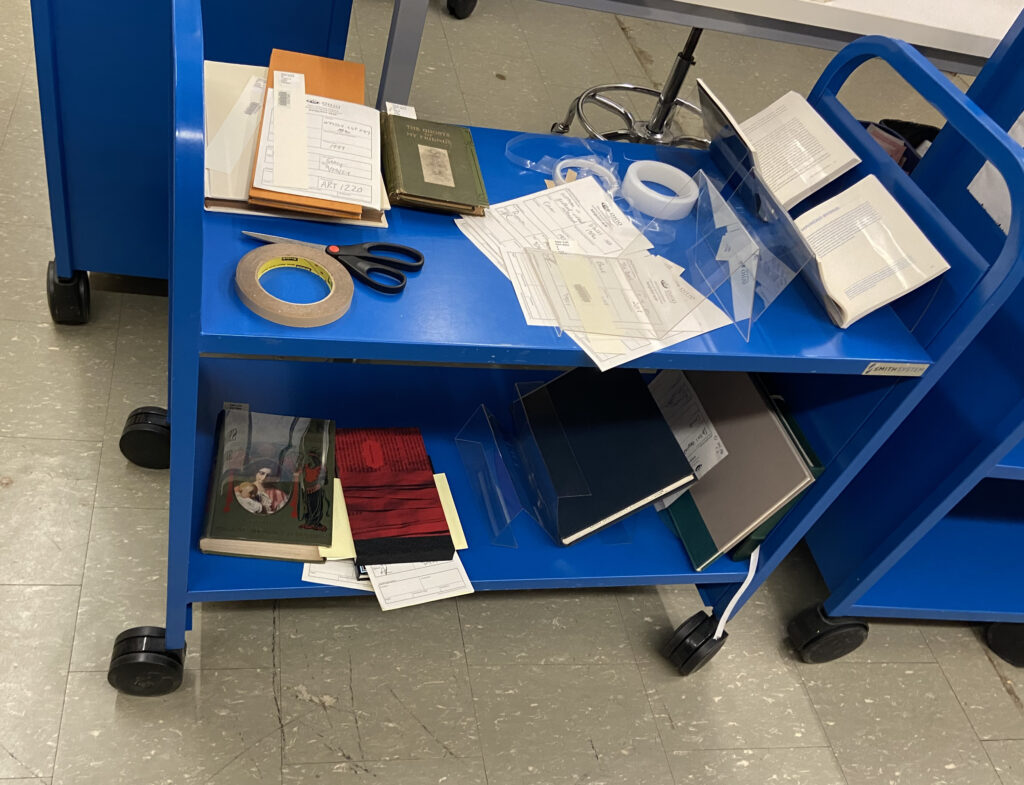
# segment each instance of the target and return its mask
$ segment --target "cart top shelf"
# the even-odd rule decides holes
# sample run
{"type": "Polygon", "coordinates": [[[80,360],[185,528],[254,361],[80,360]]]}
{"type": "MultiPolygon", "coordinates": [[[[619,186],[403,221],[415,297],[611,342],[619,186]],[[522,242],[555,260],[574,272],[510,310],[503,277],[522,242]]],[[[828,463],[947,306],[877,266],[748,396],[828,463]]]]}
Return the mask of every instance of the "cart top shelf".
{"type": "MultiPolygon", "coordinates": [[[[256,244],[240,234],[244,230],[272,233],[326,244],[360,242],[384,237],[382,230],[204,212],[204,247],[201,352],[210,353],[464,363],[486,363],[573,366],[591,364],[571,338],[557,335],[554,328],[526,326],[511,284],[457,228],[451,216],[395,208],[389,212],[386,240],[420,248],[427,258],[422,272],[410,276],[406,290],[398,296],[383,295],[357,283],[351,309],[338,322],[319,328],[290,328],[269,322],[248,311],[234,292],[233,277],[237,260],[256,244]]],[[[846,330],[836,329],[804,282],[796,280],[754,325],[749,343],[731,325],[639,360],[633,365],[731,370],[860,374],[871,362],[927,364],[931,358],[892,310],[885,308],[846,330]]],[[[543,175],[518,168],[505,159],[505,145],[514,133],[480,128],[473,132],[491,201],[498,202],[543,189],[543,175]]],[[[629,145],[630,158],[659,156],[691,172],[710,165],[706,153],[629,145]]]]}

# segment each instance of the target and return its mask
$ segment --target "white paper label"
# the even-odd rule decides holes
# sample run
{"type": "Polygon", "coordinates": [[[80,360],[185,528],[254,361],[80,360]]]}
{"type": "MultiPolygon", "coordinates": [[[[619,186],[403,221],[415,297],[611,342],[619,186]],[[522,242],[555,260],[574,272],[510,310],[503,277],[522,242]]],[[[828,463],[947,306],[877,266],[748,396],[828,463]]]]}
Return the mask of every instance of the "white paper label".
{"type": "Polygon", "coordinates": [[[390,102],[386,102],[385,108],[385,112],[390,115],[406,117],[412,119],[417,119],[417,116],[415,108],[411,106],[390,102]]]}
{"type": "Polygon", "coordinates": [[[420,144],[418,148],[423,178],[426,183],[453,188],[455,187],[453,173],[448,152],[443,148],[433,147],[420,144]]]}
{"type": "Polygon", "coordinates": [[[272,117],[274,139],[273,144],[274,165],[273,172],[273,182],[276,187],[306,188],[309,184],[307,145],[306,102],[304,75],[300,73],[274,71],[274,109],[272,117]]]}
{"type": "Polygon", "coordinates": [[[649,385],[651,393],[691,466],[698,480],[728,455],[727,449],[695,392],[682,371],[668,370],[660,372],[649,385]]]}

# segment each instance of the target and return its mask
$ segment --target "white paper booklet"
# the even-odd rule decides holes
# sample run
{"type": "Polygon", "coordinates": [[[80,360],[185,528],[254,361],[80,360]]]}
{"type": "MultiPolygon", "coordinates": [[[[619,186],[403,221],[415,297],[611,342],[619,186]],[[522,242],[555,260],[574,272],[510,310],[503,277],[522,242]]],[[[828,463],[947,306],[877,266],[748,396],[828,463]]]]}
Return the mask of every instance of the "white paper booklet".
{"type": "Polygon", "coordinates": [[[823,301],[832,320],[840,327],[847,327],[866,315],[927,283],[949,268],[948,264],[885,187],[872,174],[796,219],[797,226],[818,258],[808,279],[823,301]]]}
{"type": "Polygon", "coordinates": [[[791,91],[743,123],[741,129],[751,144],[756,170],[784,209],[789,210],[809,195],[859,164],[861,160],[799,93],[791,91]]]}

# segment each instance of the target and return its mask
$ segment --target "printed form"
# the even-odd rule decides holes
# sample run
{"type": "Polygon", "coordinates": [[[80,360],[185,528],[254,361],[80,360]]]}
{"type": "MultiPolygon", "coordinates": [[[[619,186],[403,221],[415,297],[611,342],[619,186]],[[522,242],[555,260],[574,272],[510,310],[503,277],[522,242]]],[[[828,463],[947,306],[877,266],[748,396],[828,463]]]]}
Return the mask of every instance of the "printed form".
{"type": "Polygon", "coordinates": [[[457,552],[451,561],[426,562],[376,565],[368,565],[367,571],[382,610],[386,611],[472,593],[474,590],[457,552]]]}
{"type": "Polygon", "coordinates": [[[507,276],[504,253],[529,248],[548,250],[553,243],[562,244],[580,253],[598,256],[618,256],[652,248],[651,244],[622,212],[594,179],[588,177],[489,207],[485,216],[458,218],[456,223],[462,232],[507,276]]]}
{"type": "MultiPolygon", "coordinates": [[[[368,206],[374,209],[381,209],[379,112],[371,107],[305,94],[304,129],[305,133],[306,165],[304,176],[308,184],[306,188],[279,186],[280,178],[294,181],[296,162],[280,161],[274,152],[279,143],[275,136],[281,129],[274,116],[278,107],[273,88],[267,88],[267,110],[268,116],[262,127],[262,133],[258,149],[255,184],[259,188],[297,195],[368,206]],[[274,167],[281,163],[288,171],[276,174],[274,167]]],[[[295,134],[294,111],[290,111],[286,134],[295,134]]],[[[289,110],[295,109],[288,99],[289,110]]],[[[296,147],[302,148],[301,137],[296,147]]]]}

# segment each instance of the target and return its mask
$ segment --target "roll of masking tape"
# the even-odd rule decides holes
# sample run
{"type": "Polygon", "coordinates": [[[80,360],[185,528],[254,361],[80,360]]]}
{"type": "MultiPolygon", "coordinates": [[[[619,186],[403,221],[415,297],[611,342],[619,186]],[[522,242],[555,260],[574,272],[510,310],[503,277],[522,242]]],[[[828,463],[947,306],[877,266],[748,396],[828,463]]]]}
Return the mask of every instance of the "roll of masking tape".
{"type": "Polygon", "coordinates": [[[622,184],[622,195],[631,206],[639,212],[652,217],[667,220],[678,220],[685,217],[691,212],[698,197],[698,188],[694,180],[676,167],[658,161],[637,161],[629,166],[622,184]],[[647,182],[659,184],[674,192],[672,196],[656,191],[645,184],[647,182]]]}
{"type": "Polygon", "coordinates": [[[293,327],[315,327],[331,323],[346,313],[350,305],[354,288],[351,276],[339,262],[325,253],[303,245],[282,243],[261,246],[247,253],[238,263],[235,275],[236,290],[243,303],[256,314],[272,322],[293,327]],[[295,268],[307,271],[319,277],[329,287],[329,293],[319,301],[308,303],[295,303],[282,300],[267,292],[261,283],[261,277],[272,269],[295,268]]]}
{"type": "Polygon", "coordinates": [[[568,169],[578,169],[581,176],[594,175],[600,180],[604,188],[609,194],[613,194],[617,191],[619,186],[617,178],[612,170],[590,158],[570,157],[558,161],[553,171],[553,179],[558,186],[566,183],[565,174],[568,169]]]}

